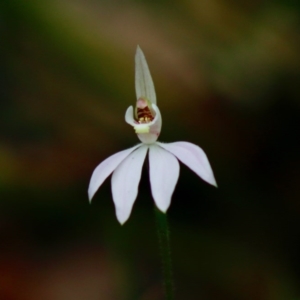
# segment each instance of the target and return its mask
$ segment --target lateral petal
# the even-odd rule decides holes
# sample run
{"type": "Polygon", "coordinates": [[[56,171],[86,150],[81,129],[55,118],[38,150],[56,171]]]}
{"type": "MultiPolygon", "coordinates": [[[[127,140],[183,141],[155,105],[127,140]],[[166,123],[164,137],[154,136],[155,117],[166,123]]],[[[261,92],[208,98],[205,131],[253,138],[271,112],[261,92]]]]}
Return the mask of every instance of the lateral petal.
{"type": "Polygon", "coordinates": [[[211,167],[207,157],[203,150],[198,146],[191,143],[185,142],[176,142],[167,144],[161,143],[156,143],[160,146],[176,156],[179,160],[187,166],[206,182],[217,187],[217,184],[211,167]]]}
{"type": "Polygon", "coordinates": [[[156,95],[154,86],[152,78],[149,70],[148,65],[143,52],[139,46],[137,46],[137,48],[135,58],[135,82],[136,96],[138,100],[140,97],[149,99],[153,104],[156,104],[156,95]]]}
{"type": "Polygon", "coordinates": [[[126,157],[133,151],[137,148],[141,146],[143,144],[139,144],[133,147],[119,152],[109,157],[103,161],[97,166],[93,172],[89,185],[88,191],[89,201],[91,201],[94,195],[99,188],[107,177],[111,174],[126,157]]]}
{"type": "Polygon", "coordinates": [[[147,145],[143,145],[138,149],[130,153],[116,169],[112,176],[112,191],[113,199],[115,206],[117,219],[122,225],[126,222],[130,215],[134,202],[136,199],[138,191],[138,186],[141,176],[141,172],[145,157],[147,153],[148,147],[147,145]]]}
{"type": "Polygon", "coordinates": [[[128,107],[125,113],[125,119],[126,123],[127,123],[134,127],[136,124],[137,126],[137,122],[134,118],[133,107],[131,106],[129,107],[128,107]]]}
{"type": "Polygon", "coordinates": [[[157,206],[162,212],[166,212],[170,204],[172,195],[174,191],[179,175],[179,164],[175,156],[169,152],[162,148],[156,144],[154,144],[149,147],[149,150],[150,179],[152,195],[157,206]]]}

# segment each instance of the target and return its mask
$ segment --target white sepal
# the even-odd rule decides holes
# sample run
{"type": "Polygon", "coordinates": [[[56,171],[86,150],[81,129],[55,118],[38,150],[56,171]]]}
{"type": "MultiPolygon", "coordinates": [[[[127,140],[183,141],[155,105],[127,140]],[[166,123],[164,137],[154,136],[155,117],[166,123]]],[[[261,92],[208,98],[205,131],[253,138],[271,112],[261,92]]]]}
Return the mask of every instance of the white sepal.
{"type": "Polygon", "coordinates": [[[91,201],[94,195],[99,188],[107,177],[111,174],[126,157],[133,151],[137,148],[141,146],[143,144],[140,144],[133,147],[119,152],[109,157],[102,162],[97,166],[93,172],[89,185],[88,191],[89,201],[91,201]]]}
{"type": "Polygon", "coordinates": [[[137,99],[142,98],[140,97],[145,98],[151,101],[152,104],[156,104],[156,95],[154,86],[152,78],[144,55],[143,52],[139,46],[137,46],[137,48],[135,58],[135,83],[136,95],[137,99]]]}
{"type": "Polygon", "coordinates": [[[126,158],[117,168],[114,172],[112,176],[112,191],[113,199],[115,206],[117,219],[122,225],[126,222],[130,215],[134,202],[136,199],[138,191],[138,186],[141,176],[141,172],[145,157],[147,153],[148,147],[147,145],[142,145],[140,148],[134,151],[129,155],[126,158]]]}
{"type": "Polygon", "coordinates": [[[206,182],[217,187],[217,184],[211,167],[207,157],[203,150],[198,146],[191,143],[185,142],[176,142],[167,144],[163,143],[156,143],[163,148],[175,155],[179,160],[187,166],[206,182]]]}
{"type": "Polygon", "coordinates": [[[166,212],[170,204],[172,195],[174,191],[179,175],[179,165],[178,161],[175,156],[167,151],[156,144],[154,144],[149,146],[149,153],[150,179],[152,195],[157,206],[162,212],[166,212]]]}

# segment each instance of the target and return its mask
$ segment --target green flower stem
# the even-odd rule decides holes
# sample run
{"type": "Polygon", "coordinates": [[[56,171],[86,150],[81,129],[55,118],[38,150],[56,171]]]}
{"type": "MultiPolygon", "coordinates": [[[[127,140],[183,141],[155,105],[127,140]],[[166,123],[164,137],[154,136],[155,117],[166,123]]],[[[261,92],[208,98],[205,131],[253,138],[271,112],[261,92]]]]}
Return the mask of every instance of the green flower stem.
{"type": "Polygon", "coordinates": [[[159,245],[162,262],[163,280],[164,287],[166,300],[174,300],[174,288],[172,268],[171,254],[170,241],[170,233],[168,225],[167,216],[165,213],[163,213],[155,207],[155,213],[159,245]]]}

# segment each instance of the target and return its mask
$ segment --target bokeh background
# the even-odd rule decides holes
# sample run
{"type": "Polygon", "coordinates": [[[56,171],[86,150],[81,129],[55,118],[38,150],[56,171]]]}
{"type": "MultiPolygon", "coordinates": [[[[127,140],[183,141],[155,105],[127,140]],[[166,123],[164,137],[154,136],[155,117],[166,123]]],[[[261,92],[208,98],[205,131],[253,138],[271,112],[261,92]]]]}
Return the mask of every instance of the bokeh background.
{"type": "Polygon", "coordinates": [[[110,178],[104,183],[90,206],[87,197],[87,188],[92,170],[105,158],[138,142],[133,130],[124,121],[125,110],[135,102],[134,79],[134,56],[137,44],[144,50],[152,74],[163,119],[163,129],[159,140],[164,142],[187,141],[200,145],[207,153],[219,185],[218,189],[211,187],[182,165],[180,177],[168,214],[171,230],[174,271],[177,299],[230,300],[297,300],[300,296],[300,150],[299,142],[300,116],[299,84],[300,80],[299,2],[291,0],[264,1],[214,0],[143,0],[42,0],[2,0],[0,4],[0,197],[0,300],[100,300],[162,299],[161,270],[153,209],[147,172],[143,173],[138,198],[129,221],[122,227],[116,220],[110,189],[110,178]]]}

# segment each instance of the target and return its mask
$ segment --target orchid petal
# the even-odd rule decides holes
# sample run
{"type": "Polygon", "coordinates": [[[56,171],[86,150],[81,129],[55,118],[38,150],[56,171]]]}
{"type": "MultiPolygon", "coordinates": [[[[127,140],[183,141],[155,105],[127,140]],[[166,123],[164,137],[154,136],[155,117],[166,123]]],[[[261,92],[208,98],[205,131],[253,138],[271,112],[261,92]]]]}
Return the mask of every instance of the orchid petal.
{"type": "Polygon", "coordinates": [[[125,115],[125,119],[126,123],[127,123],[132,126],[134,126],[138,123],[137,122],[134,118],[134,114],[133,107],[131,106],[127,108],[125,115]]]}
{"type": "Polygon", "coordinates": [[[217,186],[211,166],[206,155],[202,149],[196,145],[186,142],[177,142],[173,143],[166,144],[162,143],[156,143],[160,146],[173,154],[183,163],[187,166],[205,181],[212,185],[217,186]]]}
{"type": "Polygon", "coordinates": [[[171,197],[174,191],[179,175],[179,164],[175,156],[169,152],[155,144],[154,144],[149,147],[150,180],[151,184],[152,195],[157,206],[162,212],[166,212],[169,206],[171,201],[171,197]]]}
{"type": "Polygon", "coordinates": [[[142,168],[148,148],[149,147],[143,144],[140,148],[128,155],[128,157],[117,167],[112,176],[112,189],[113,199],[115,206],[116,210],[116,214],[118,221],[122,224],[126,222],[130,215],[134,202],[136,199],[138,191],[138,186],[141,176],[141,172],[142,168]]]}
{"type": "Polygon", "coordinates": [[[152,78],[144,55],[140,47],[138,46],[136,51],[135,60],[135,82],[136,96],[138,100],[141,97],[149,100],[153,103],[151,104],[156,104],[156,95],[154,86],[152,78]]]}
{"type": "Polygon", "coordinates": [[[137,148],[141,146],[143,144],[140,144],[133,147],[119,152],[109,157],[99,164],[95,169],[92,175],[89,186],[88,191],[89,200],[91,201],[94,195],[99,188],[107,177],[111,174],[126,157],[133,151],[137,148]]]}

